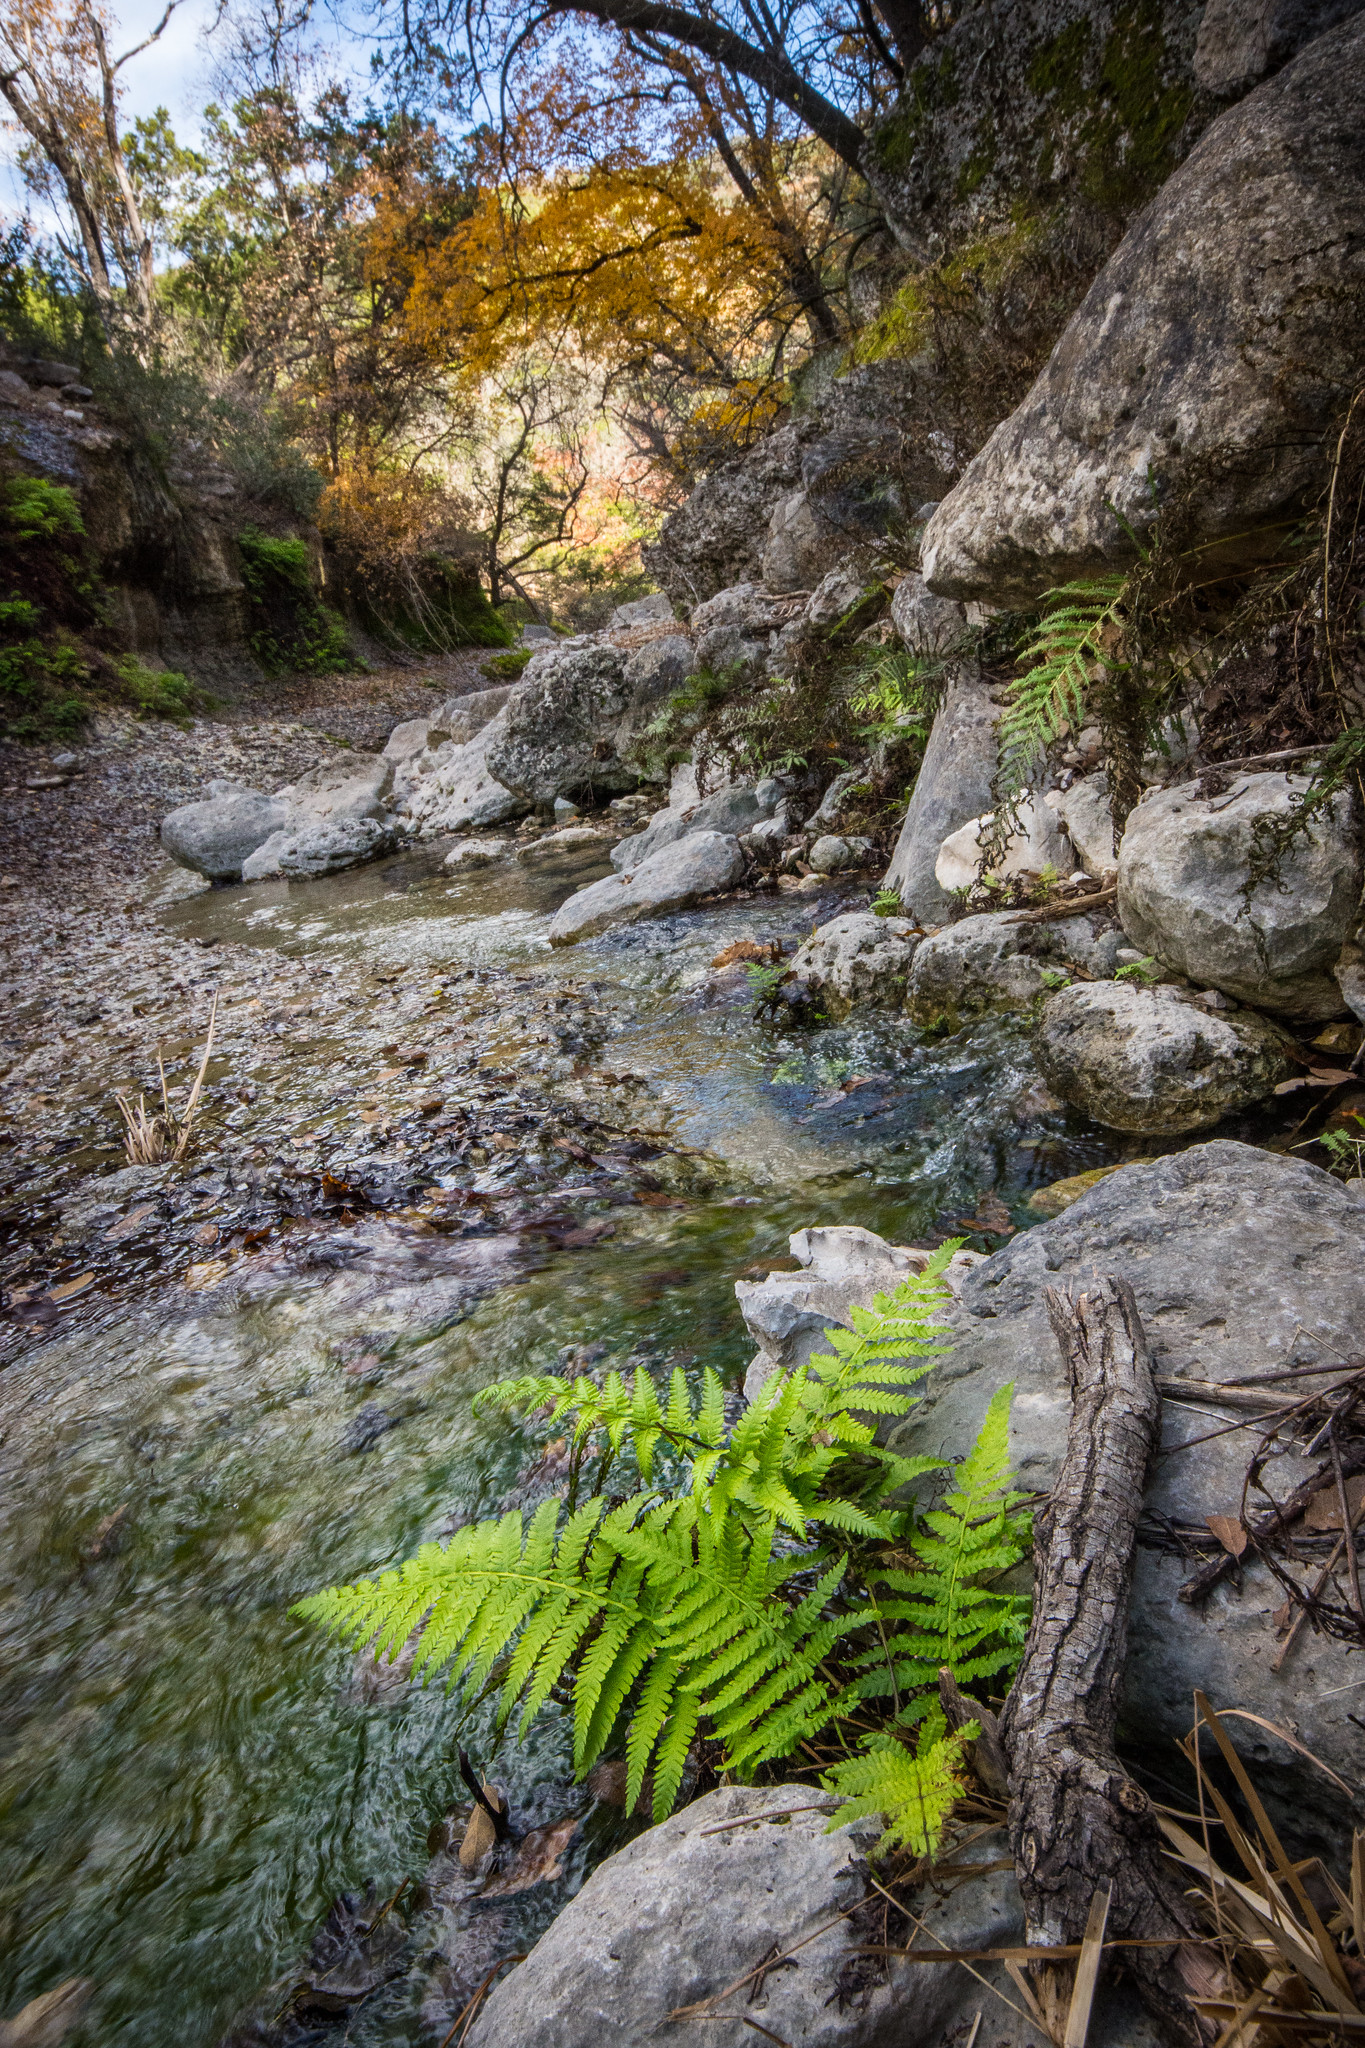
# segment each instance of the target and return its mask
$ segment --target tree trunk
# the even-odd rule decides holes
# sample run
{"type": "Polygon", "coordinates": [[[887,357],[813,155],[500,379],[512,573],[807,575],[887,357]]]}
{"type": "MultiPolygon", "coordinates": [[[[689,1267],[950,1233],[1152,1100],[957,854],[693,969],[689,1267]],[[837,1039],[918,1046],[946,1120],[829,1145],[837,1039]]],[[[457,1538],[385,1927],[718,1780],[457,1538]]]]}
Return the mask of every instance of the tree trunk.
{"type": "MultiPolygon", "coordinates": [[[[1049,1288],[1047,1309],[1072,1381],[1073,1410],[1064,1462],[1035,1536],[1035,1608],[1024,1657],[1002,1716],[1001,1733],[1009,1765],[1010,1831],[1031,1944],[1065,1944],[1081,1940],[1097,1886],[1112,1880],[1108,1939],[1170,1940],[1173,1946],[1127,1952],[1144,1998],[1173,2040],[1193,2045],[1203,2038],[1188,1994],[1211,1988],[1209,1965],[1200,1950],[1174,1946],[1195,1929],[1178,1881],[1167,1873],[1147,1795],[1125,1773],[1114,1752],[1114,1731],[1125,1658],[1135,1530],[1149,1460],[1159,1431],[1160,1401],[1132,1291],[1123,1280],[1097,1277],[1073,1297],[1049,1288]]],[[[1040,2002],[1051,2023],[1066,2016],[1070,1974],[1063,1965],[1038,1968],[1040,2002]]]]}

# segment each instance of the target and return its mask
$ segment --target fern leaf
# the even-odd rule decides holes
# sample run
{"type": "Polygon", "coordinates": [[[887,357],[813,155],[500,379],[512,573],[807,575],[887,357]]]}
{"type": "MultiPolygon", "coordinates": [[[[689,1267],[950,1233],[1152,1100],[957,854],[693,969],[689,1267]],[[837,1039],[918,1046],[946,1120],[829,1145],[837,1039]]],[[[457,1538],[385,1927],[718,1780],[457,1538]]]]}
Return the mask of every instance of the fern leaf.
{"type": "Polygon", "coordinates": [[[938,1847],[945,1821],[963,1790],[963,1745],[980,1731],[975,1722],[960,1730],[922,1743],[914,1754],[891,1733],[867,1738],[858,1754],[834,1766],[825,1776],[822,1784],[845,1802],[829,1823],[828,1831],[870,1814],[880,1814],[887,1823],[877,1849],[882,1854],[901,1847],[920,1857],[932,1855],[938,1847]]]}
{"type": "Polygon", "coordinates": [[[1110,574],[1059,586],[1044,594],[1045,612],[1029,641],[1020,649],[1020,660],[1030,665],[1011,685],[1009,703],[999,727],[999,769],[996,781],[997,800],[1011,814],[1035,767],[1066,725],[1082,725],[1091,669],[1099,664],[1112,670],[1122,666],[1102,650],[1105,631],[1118,622],[1127,588],[1126,575],[1110,574]]]}

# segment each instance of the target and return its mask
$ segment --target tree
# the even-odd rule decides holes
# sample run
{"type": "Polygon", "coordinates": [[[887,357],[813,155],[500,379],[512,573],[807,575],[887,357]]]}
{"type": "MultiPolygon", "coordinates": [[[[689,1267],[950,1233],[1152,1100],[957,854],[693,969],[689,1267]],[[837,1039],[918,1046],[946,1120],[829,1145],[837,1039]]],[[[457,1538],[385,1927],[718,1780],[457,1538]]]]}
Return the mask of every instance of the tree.
{"type": "Polygon", "coordinates": [[[109,50],[107,18],[90,0],[0,0],[0,92],[30,143],[22,165],[33,190],[65,201],[75,225],[76,238],[59,244],[94,299],[106,341],[112,350],[126,343],[144,361],[152,350],[155,319],[154,243],[142,209],[120,125],[121,72],[131,60],[159,40],[180,0],[170,0],[152,33],[116,59],[109,50]]]}

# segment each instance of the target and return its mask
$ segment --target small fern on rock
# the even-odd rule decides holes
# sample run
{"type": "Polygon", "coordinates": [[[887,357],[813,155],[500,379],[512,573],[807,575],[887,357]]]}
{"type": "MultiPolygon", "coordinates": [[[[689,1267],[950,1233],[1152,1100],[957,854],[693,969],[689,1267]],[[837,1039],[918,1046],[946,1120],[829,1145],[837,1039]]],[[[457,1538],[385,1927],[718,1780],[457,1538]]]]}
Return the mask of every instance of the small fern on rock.
{"type": "MultiPolygon", "coordinates": [[[[333,1633],[391,1656],[416,1635],[416,1675],[444,1674],[470,1703],[496,1689],[500,1729],[518,1712],[521,1732],[552,1696],[572,1712],[575,1769],[583,1775],[613,1741],[625,1742],[628,1811],[650,1773],[656,1819],[671,1811],[694,1739],[703,1732],[720,1745],[724,1767],[744,1778],[856,1713],[866,1728],[866,1701],[920,1678],[944,1642],[962,1652],[961,1676],[1003,1668],[988,1646],[1012,1624],[1018,1603],[973,1583],[1018,1537],[1002,1461],[1008,1397],[993,1402],[986,1429],[941,1507],[922,1521],[892,1498],[906,1484],[941,1468],[941,1459],[899,1456],[876,1443],[876,1418],[904,1416],[940,1348],[944,1269],[957,1244],[947,1243],[919,1273],[835,1330],[805,1374],[775,1375],[733,1424],[727,1424],[721,1382],[707,1371],[696,1396],[675,1370],[665,1400],[651,1378],[526,1376],[487,1388],[479,1401],[537,1413],[550,1428],[572,1417],[574,1497],[547,1501],[528,1522],[518,1511],[468,1528],[375,1579],[315,1594],[295,1610],[333,1633]],[[909,1597],[891,1565],[868,1568],[867,1557],[899,1556],[910,1543],[920,1563],[909,1597]],[[585,1456],[596,1450],[595,1497],[575,1503],[585,1456]],[[601,1494],[608,1470],[619,1493],[634,1466],[634,1490],[609,1509],[601,1494]],[[913,1626],[887,1659],[886,1628],[899,1631],[902,1606],[913,1626]]],[[[940,1734],[912,1758],[917,1812],[945,1812],[957,1795],[961,1743],[940,1734]]],[[[910,1752],[871,1765],[865,1753],[848,1794],[869,1801],[910,1752]]]]}

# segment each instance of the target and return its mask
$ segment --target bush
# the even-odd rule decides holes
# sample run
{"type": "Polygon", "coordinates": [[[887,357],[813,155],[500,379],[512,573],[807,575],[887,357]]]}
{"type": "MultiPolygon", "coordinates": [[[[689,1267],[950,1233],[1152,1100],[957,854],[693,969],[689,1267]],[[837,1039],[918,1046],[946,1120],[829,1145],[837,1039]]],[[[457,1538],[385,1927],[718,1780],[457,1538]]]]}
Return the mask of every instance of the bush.
{"type": "Polygon", "coordinates": [[[123,693],[136,710],[144,716],[165,718],[181,724],[188,723],[189,714],[200,700],[200,692],[186,675],[177,671],[154,671],[146,667],[134,654],[119,657],[115,667],[123,693]]]}
{"type": "Polygon", "coordinates": [[[357,667],[344,621],[335,611],[314,597],[310,557],[306,542],[296,537],[277,537],[250,525],[240,532],[237,540],[250,613],[248,645],[268,674],[296,671],[327,673],[357,667]]]}

